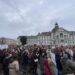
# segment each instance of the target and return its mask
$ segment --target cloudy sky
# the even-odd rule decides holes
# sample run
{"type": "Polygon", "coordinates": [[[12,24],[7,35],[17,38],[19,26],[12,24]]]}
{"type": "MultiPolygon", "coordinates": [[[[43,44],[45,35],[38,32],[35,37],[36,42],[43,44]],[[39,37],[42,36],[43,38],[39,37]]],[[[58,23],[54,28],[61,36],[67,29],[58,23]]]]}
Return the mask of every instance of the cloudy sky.
{"type": "Polygon", "coordinates": [[[55,22],[58,22],[60,27],[64,27],[66,29],[71,31],[75,31],[75,0],[0,0],[0,37],[4,37],[15,38],[20,35],[34,35],[38,33],[39,32],[51,31],[51,30],[54,26],[55,22]]]}

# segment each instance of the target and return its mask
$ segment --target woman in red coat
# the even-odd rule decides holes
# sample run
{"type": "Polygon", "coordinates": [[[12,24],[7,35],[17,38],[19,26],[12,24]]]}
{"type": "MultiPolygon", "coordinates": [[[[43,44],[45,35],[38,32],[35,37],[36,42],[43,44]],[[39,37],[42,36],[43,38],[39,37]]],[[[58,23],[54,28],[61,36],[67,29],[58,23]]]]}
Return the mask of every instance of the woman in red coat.
{"type": "Polygon", "coordinates": [[[49,64],[48,65],[48,60],[47,56],[45,56],[44,61],[44,75],[52,75],[49,64]]]}

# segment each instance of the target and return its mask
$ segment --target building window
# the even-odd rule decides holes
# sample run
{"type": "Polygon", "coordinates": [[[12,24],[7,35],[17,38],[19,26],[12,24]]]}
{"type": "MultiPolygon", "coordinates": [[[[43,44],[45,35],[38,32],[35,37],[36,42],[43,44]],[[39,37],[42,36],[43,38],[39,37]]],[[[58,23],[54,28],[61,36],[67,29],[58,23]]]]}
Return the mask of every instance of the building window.
{"type": "Polygon", "coordinates": [[[73,43],[74,45],[74,40],[73,43]]]}
{"type": "Polygon", "coordinates": [[[57,40],[59,38],[58,34],[57,36],[57,40]]]}
{"type": "Polygon", "coordinates": [[[60,33],[60,38],[63,38],[63,33],[60,33]]]}
{"type": "Polygon", "coordinates": [[[64,40],[61,40],[61,42],[64,42],[64,40]]]}
{"type": "Polygon", "coordinates": [[[57,42],[54,41],[53,43],[55,44],[57,42]]]}
{"type": "Polygon", "coordinates": [[[64,35],[64,38],[67,38],[67,35],[64,35]]]}

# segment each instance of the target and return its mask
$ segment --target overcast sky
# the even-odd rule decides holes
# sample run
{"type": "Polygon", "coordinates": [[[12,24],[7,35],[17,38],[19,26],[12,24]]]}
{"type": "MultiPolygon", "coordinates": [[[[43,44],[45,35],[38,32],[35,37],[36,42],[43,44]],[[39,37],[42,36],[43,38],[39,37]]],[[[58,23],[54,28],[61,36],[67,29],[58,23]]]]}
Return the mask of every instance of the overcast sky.
{"type": "Polygon", "coordinates": [[[38,33],[39,32],[51,31],[51,30],[54,26],[55,22],[58,22],[59,24],[59,26],[71,31],[75,31],[75,0],[0,0],[0,37],[4,37],[15,38],[20,35],[34,35],[38,33]]]}

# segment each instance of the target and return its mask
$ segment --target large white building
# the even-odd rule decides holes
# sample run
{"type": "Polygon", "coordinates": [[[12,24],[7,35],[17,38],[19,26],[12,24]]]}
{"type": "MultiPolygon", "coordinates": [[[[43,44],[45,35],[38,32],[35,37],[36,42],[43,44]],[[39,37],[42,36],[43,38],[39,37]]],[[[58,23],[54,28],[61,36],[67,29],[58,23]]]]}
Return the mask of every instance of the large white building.
{"type": "Polygon", "coordinates": [[[58,23],[56,23],[54,28],[53,28],[51,32],[44,32],[37,34],[39,35],[33,36],[27,36],[27,43],[28,45],[37,44],[51,45],[62,45],[60,44],[65,45],[75,45],[75,32],[73,31],[69,31],[61,27],[59,27],[58,23]]]}

